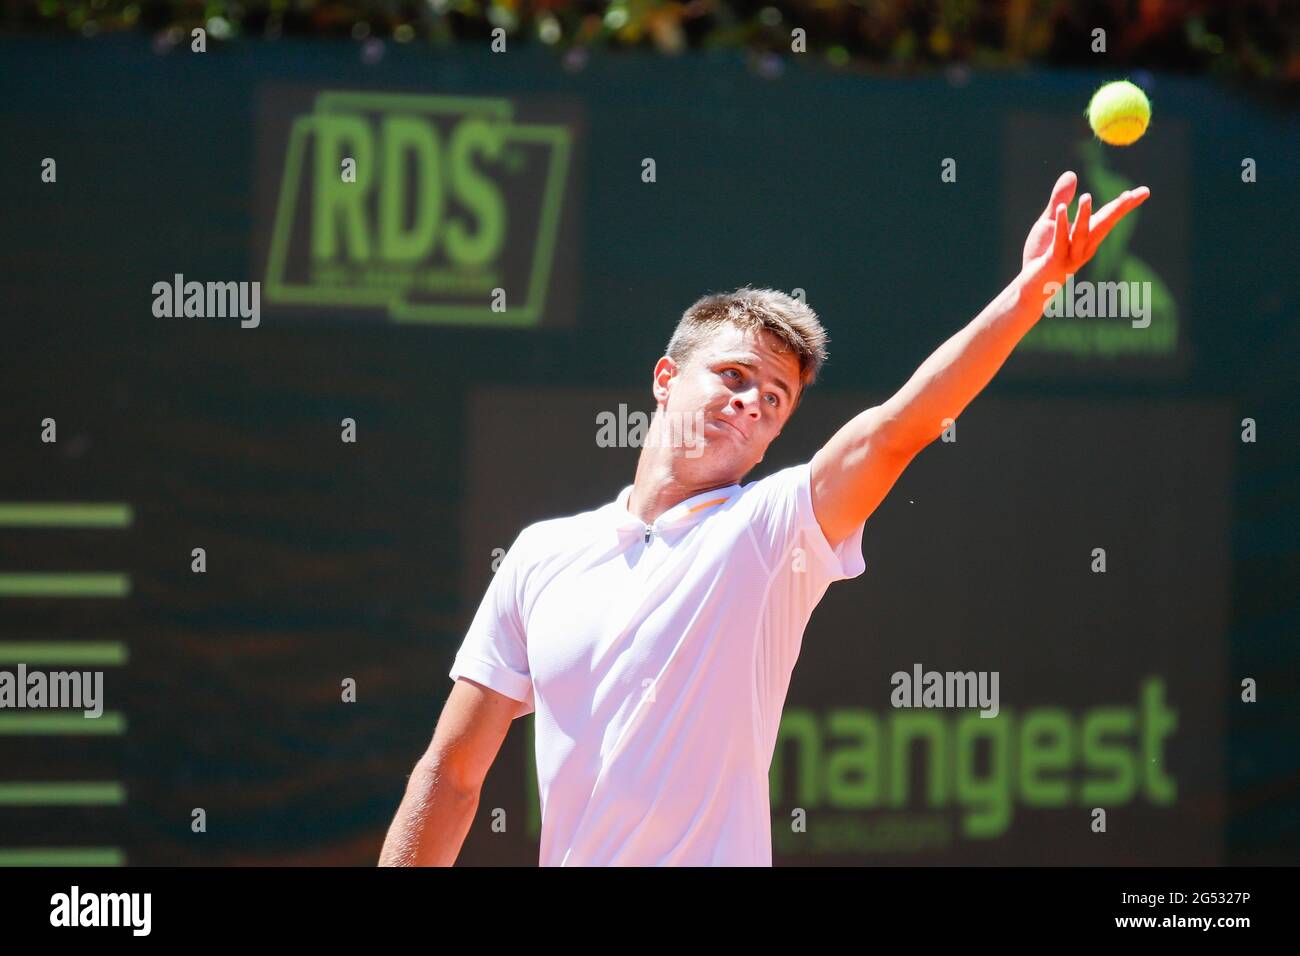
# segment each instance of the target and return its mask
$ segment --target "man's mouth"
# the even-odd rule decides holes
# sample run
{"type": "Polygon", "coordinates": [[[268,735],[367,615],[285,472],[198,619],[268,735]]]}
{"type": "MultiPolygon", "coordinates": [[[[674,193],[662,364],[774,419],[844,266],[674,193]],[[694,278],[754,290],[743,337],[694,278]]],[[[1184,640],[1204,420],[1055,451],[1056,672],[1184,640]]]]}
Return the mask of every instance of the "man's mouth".
{"type": "Polygon", "coordinates": [[[718,418],[714,420],[736,434],[742,440],[747,440],[747,437],[744,432],[734,425],[722,418],[718,418]]]}

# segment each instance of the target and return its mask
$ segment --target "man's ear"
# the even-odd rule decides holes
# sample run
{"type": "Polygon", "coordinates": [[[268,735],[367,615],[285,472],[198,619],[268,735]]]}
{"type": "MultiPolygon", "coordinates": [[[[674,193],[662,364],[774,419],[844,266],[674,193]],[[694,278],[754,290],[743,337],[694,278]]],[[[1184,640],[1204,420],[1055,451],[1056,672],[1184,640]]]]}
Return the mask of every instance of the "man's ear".
{"type": "Polygon", "coordinates": [[[676,376],[679,370],[674,361],[667,356],[662,356],[657,362],[654,370],[652,391],[657,404],[667,403],[670,380],[676,376]],[[663,378],[666,371],[668,378],[663,378]]]}

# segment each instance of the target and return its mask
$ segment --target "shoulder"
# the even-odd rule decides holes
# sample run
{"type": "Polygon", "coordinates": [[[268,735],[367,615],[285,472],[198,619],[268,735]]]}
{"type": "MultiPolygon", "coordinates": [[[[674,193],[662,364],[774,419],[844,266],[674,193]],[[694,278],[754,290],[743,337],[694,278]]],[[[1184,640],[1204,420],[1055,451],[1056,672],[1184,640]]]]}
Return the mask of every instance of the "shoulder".
{"type": "Polygon", "coordinates": [[[519,533],[509,552],[519,565],[527,567],[545,563],[550,559],[585,545],[609,521],[608,512],[610,505],[604,505],[581,513],[539,520],[525,526],[519,533]]]}
{"type": "Polygon", "coordinates": [[[802,491],[806,491],[810,486],[811,465],[808,461],[781,468],[762,478],[743,485],[737,499],[737,505],[750,508],[770,506],[775,502],[787,501],[797,499],[802,491]]]}
{"type": "Polygon", "coordinates": [[[787,487],[798,484],[801,480],[806,481],[810,472],[811,462],[801,462],[781,468],[762,478],[749,483],[742,487],[742,491],[746,491],[752,488],[764,487],[769,489],[779,487],[787,487]]]}

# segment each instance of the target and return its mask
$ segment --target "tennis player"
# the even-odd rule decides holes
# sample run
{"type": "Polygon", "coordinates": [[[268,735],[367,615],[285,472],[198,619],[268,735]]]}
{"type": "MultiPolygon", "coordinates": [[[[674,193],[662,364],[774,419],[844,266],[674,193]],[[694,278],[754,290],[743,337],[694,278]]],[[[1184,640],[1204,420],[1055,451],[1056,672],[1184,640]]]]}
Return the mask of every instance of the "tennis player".
{"type": "Polygon", "coordinates": [[[656,406],[632,484],[595,511],[535,523],[519,533],[495,574],[449,672],[454,683],[427,751],[417,762],[381,853],[380,865],[451,865],[478,810],[479,790],[513,719],[535,712],[542,866],[772,865],[768,774],[786,694],[807,621],[831,582],[861,575],[863,525],[913,458],[963,412],[1039,318],[1055,287],[1089,260],[1107,233],[1150,194],[1145,187],[1125,192],[1092,216],[1090,196],[1082,195],[1073,225],[1067,215],[1077,177],[1066,171],[1025,242],[1022,271],[987,308],[931,355],[896,395],[850,420],[807,462],[741,485],[789,421],[826,357],[826,334],[811,308],[779,292],[748,288],[702,298],[686,311],[654,369],[652,387],[656,406]]]}

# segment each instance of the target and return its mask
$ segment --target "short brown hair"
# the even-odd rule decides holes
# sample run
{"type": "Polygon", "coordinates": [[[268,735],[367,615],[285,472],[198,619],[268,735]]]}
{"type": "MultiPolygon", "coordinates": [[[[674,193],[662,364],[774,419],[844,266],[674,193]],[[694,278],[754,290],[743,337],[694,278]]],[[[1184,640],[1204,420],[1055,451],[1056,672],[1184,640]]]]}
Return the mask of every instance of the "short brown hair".
{"type": "Polygon", "coordinates": [[[784,345],[783,351],[793,352],[800,366],[801,387],[796,406],[803,390],[814,383],[827,355],[828,336],[817,315],[807,304],[782,292],[770,289],[754,289],[747,285],[731,292],[703,296],[686,310],[671,337],[665,354],[680,366],[685,366],[692,355],[725,323],[755,333],[766,331],[784,345]]]}

